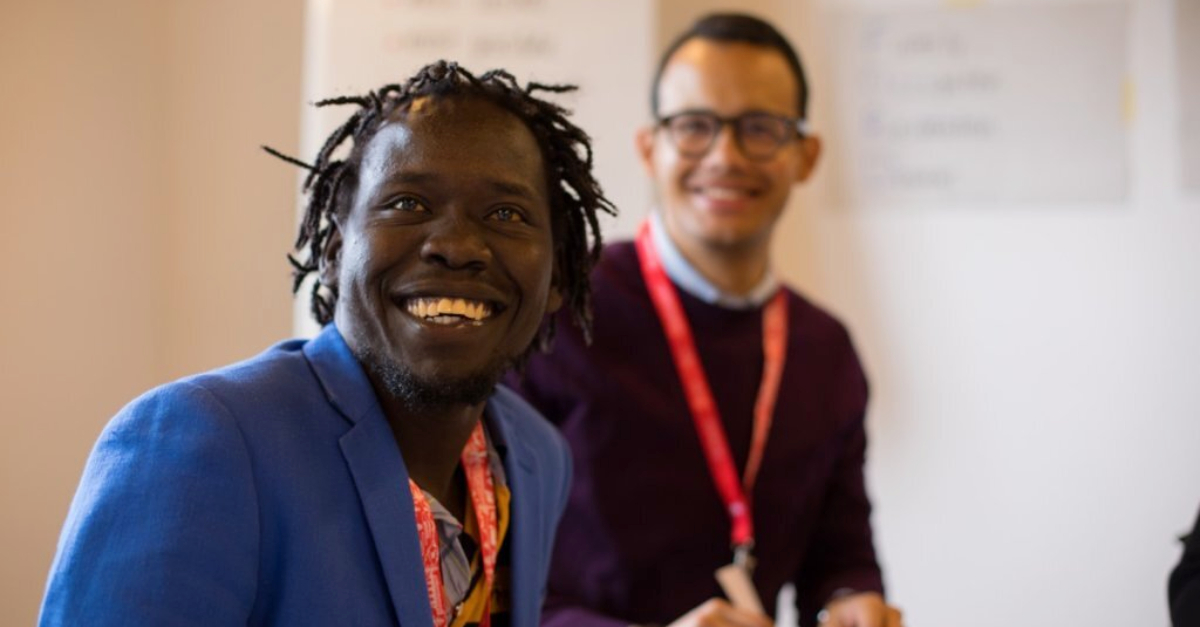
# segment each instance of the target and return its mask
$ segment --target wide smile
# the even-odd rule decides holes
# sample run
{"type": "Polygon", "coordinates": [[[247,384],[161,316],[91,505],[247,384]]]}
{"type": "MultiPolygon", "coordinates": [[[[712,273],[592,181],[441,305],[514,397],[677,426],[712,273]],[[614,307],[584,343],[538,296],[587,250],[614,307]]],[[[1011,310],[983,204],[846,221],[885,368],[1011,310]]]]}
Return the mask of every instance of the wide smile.
{"type": "Polygon", "coordinates": [[[719,200],[737,200],[756,196],[757,192],[748,188],[712,186],[697,185],[690,188],[692,193],[704,195],[719,200]]]}
{"type": "Polygon", "coordinates": [[[752,186],[742,185],[709,184],[701,183],[687,186],[688,192],[699,200],[715,209],[740,209],[760,195],[760,190],[752,186]]]}
{"type": "Polygon", "coordinates": [[[466,298],[445,296],[423,296],[406,298],[403,303],[404,310],[411,316],[422,322],[440,326],[481,326],[498,314],[502,307],[498,304],[487,301],[466,298]]]}

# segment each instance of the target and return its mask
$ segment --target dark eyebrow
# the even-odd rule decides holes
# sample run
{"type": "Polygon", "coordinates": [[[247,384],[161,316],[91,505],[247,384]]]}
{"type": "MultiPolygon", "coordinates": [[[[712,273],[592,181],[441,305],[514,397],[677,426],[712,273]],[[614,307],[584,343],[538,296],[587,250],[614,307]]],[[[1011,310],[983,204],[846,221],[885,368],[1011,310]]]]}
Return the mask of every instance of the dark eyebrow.
{"type": "MultiPolygon", "coordinates": [[[[672,113],[669,115],[659,116],[659,119],[673,118],[684,115],[699,115],[714,116],[723,119],[733,119],[721,116],[711,109],[689,108],[672,113]]],[[[738,118],[750,115],[764,115],[794,119],[790,115],[763,109],[756,108],[744,111],[732,118],[738,118]]]]}

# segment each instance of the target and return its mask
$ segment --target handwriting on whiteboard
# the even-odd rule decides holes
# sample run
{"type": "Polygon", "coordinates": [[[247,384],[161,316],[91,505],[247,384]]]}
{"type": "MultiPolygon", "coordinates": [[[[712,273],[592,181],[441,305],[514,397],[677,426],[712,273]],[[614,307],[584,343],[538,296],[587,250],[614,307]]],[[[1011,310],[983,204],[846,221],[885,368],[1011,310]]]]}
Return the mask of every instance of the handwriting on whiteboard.
{"type": "Polygon", "coordinates": [[[1128,81],[1128,7],[1120,3],[1027,6],[1023,5],[893,9],[839,8],[828,15],[835,32],[830,58],[834,61],[833,134],[838,151],[833,160],[841,198],[851,204],[1005,202],[1120,202],[1127,191],[1127,115],[1124,105],[1128,81]]]}

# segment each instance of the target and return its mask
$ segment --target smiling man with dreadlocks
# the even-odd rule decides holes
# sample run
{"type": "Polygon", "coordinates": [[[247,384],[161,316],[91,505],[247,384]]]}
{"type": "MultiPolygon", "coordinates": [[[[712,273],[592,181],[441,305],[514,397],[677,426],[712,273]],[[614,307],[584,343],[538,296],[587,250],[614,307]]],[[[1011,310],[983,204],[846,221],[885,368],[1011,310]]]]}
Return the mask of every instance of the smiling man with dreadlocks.
{"type": "Polygon", "coordinates": [[[62,533],[42,608],[42,625],[522,625],[537,625],[554,532],[569,489],[570,459],[562,438],[523,401],[496,382],[554,332],[543,320],[565,304],[580,329],[591,328],[588,273],[599,251],[598,211],[614,211],[593,177],[589,137],[567,120],[565,110],[535,95],[572,88],[519,83],[500,70],[476,77],[453,63],[430,64],[406,83],[317,104],[356,106],[353,115],[330,136],[311,164],[267,150],[307,170],[309,201],[296,245],[294,289],[313,276],[312,311],[324,328],[314,340],[288,340],[245,362],[175,382],[147,393],[122,410],[105,429],[88,463],[62,533]]]}

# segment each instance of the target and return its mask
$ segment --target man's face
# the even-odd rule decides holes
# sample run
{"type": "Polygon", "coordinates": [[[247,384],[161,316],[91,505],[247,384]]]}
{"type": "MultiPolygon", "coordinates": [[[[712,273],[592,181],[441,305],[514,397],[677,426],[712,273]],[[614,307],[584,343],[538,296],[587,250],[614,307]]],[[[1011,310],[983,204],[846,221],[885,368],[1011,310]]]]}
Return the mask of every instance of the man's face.
{"type": "Polygon", "coordinates": [[[518,118],[498,106],[479,99],[450,97],[438,100],[418,99],[407,112],[396,112],[364,148],[353,203],[340,219],[326,255],[322,278],[339,290],[334,319],[352,351],[365,365],[376,389],[412,403],[475,403],[484,400],[504,370],[527,350],[545,314],[555,310],[562,299],[552,286],[553,250],[550,204],[542,156],[531,131],[518,118]]]}
{"type": "MultiPolygon", "coordinates": [[[[808,177],[820,149],[816,137],[790,140],[767,160],[750,161],[738,147],[732,127],[724,125],[707,154],[695,157],[682,156],[671,142],[664,129],[647,128],[638,135],[638,145],[644,166],[656,183],[661,209],[670,234],[686,249],[766,247],[772,227],[786,205],[792,184],[808,177]]],[[[780,52],[762,46],[692,39],[679,48],[668,61],[658,86],[660,118],[686,111],[710,111],[728,119],[750,112],[763,112],[794,118],[798,116],[797,97],[798,83],[780,52]]]]}

